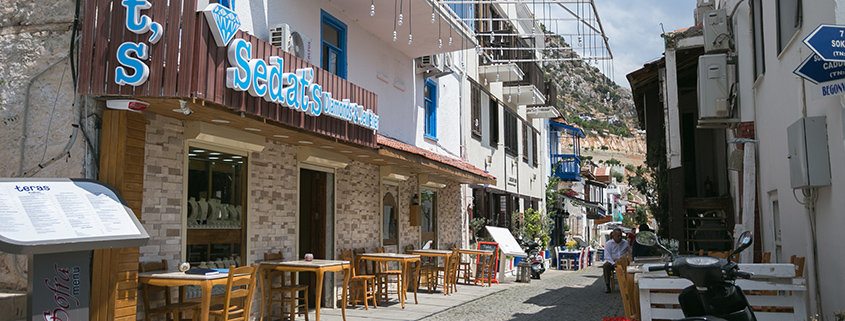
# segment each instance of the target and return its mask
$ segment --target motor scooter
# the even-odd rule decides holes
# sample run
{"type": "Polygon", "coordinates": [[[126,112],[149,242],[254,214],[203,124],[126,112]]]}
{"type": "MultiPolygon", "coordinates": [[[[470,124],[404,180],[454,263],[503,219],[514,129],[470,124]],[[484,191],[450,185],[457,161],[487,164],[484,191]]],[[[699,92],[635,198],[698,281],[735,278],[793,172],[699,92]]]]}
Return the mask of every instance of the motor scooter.
{"type": "Polygon", "coordinates": [[[532,279],[540,279],[540,275],[545,272],[544,260],[541,254],[540,256],[539,249],[540,245],[536,242],[530,241],[523,244],[526,249],[528,256],[527,260],[531,263],[531,269],[530,274],[532,279]]]}
{"type": "MultiPolygon", "coordinates": [[[[679,302],[685,317],[683,321],[712,320],[741,321],[753,321],[757,320],[741,288],[733,282],[738,278],[750,278],[752,273],[740,271],[737,264],[727,259],[705,256],[676,256],[657,241],[657,237],[653,232],[644,231],[637,234],[636,243],[647,246],[656,246],[670,255],[670,260],[661,265],[648,266],[648,271],[656,271],[665,270],[669,276],[675,276],[691,280],[693,284],[683,290],[679,296],[679,302]]],[[[752,244],[753,236],[751,232],[746,231],[740,235],[735,248],[729,257],[741,252],[752,244]]]]}

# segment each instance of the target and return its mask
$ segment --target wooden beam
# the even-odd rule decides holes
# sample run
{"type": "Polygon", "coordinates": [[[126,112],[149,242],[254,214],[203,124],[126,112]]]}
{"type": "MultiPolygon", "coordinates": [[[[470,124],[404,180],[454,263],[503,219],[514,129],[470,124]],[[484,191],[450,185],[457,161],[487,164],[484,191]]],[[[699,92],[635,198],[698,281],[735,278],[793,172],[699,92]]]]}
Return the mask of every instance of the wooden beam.
{"type": "MultiPolygon", "coordinates": [[[[113,187],[121,194],[135,214],[140,219],[143,191],[144,152],[146,121],[145,116],[140,113],[125,111],[108,110],[103,112],[103,127],[101,135],[100,162],[100,173],[99,180],[113,187]]],[[[92,274],[98,276],[92,279],[91,310],[89,321],[135,320],[137,301],[137,272],[139,257],[139,247],[129,248],[94,250],[92,274]]]]}

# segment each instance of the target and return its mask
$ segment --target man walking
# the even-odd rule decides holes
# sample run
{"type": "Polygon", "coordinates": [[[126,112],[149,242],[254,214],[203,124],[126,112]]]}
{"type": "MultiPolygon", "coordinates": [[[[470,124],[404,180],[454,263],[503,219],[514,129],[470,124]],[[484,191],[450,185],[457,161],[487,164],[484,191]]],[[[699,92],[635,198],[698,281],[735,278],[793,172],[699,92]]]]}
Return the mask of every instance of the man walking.
{"type": "Polygon", "coordinates": [[[629,243],[623,239],[621,228],[615,228],[611,233],[611,239],[606,242],[605,249],[605,262],[603,266],[603,274],[606,286],[606,293],[611,293],[611,275],[614,273],[616,261],[629,253],[629,243]]]}

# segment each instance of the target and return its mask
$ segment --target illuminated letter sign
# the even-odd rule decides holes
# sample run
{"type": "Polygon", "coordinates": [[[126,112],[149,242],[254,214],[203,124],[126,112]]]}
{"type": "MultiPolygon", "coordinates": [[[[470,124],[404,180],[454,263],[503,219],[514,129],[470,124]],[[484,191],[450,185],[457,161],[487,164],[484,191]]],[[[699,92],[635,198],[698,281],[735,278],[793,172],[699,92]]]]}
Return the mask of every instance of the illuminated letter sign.
{"type": "Polygon", "coordinates": [[[283,72],[284,59],[280,57],[274,56],[269,57],[269,62],[259,58],[252,58],[252,44],[243,39],[234,39],[228,46],[227,52],[230,66],[226,70],[226,86],[237,91],[244,91],[255,97],[263,97],[266,101],[279,104],[313,116],[324,114],[375,130],[379,128],[379,116],[363,106],[351,102],[347,99],[339,100],[332,98],[331,92],[324,92],[321,85],[314,82],[314,72],[312,68],[301,68],[292,73],[283,72]]]}
{"type": "MultiPolygon", "coordinates": [[[[139,86],[148,80],[149,74],[149,66],[143,61],[149,59],[149,46],[144,43],[137,43],[129,41],[123,43],[118,47],[117,54],[117,59],[120,66],[115,67],[115,82],[119,85],[126,85],[139,86]]],[[[153,21],[146,15],[141,15],[141,10],[145,10],[151,8],[151,2],[144,0],[122,0],[121,4],[126,10],[126,16],[125,25],[128,30],[136,34],[143,34],[151,31],[153,33],[148,40],[151,44],[157,43],[163,35],[163,27],[158,23],[153,21]]]]}

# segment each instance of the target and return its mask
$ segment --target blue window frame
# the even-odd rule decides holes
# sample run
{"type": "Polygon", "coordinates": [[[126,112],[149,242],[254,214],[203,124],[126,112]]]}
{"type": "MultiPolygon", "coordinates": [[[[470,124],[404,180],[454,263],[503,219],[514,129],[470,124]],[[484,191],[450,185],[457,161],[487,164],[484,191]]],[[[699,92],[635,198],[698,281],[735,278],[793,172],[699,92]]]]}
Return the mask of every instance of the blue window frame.
{"type": "Polygon", "coordinates": [[[470,30],[474,30],[475,25],[475,21],[471,19],[473,19],[475,15],[475,4],[449,4],[449,0],[445,1],[445,2],[459,18],[464,19],[465,22],[470,29],[470,30]]]}
{"type": "Polygon", "coordinates": [[[425,138],[437,139],[436,125],[437,113],[437,83],[430,79],[426,79],[424,90],[425,123],[425,138]]]}
{"type": "Polygon", "coordinates": [[[321,10],[321,68],[322,68],[345,79],[347,78],[346,67],[346,59],[347,25],[323,10],[321,10]]]}

